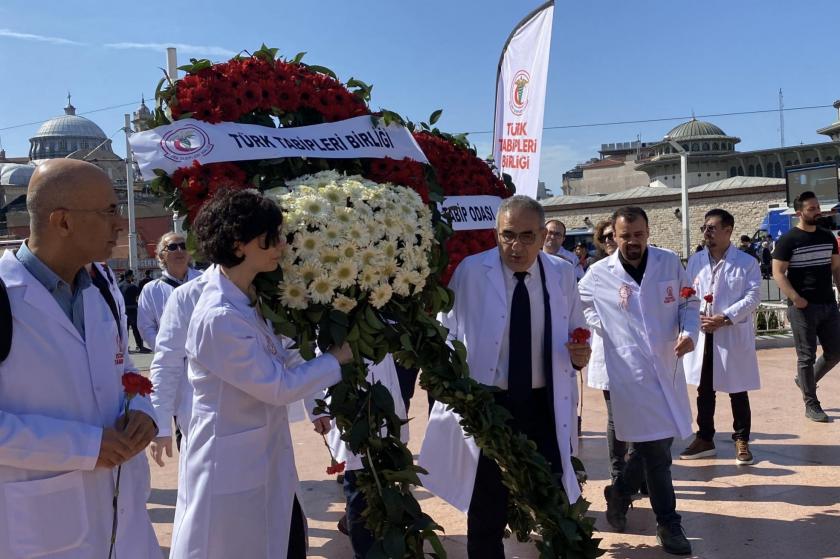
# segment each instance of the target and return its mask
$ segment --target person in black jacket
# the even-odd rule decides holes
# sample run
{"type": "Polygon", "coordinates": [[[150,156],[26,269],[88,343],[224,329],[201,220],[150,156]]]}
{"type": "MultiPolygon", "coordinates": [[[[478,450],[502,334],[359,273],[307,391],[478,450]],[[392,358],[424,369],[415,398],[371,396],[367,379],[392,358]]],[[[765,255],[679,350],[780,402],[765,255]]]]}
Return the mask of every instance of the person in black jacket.
{"type": "Polygon", "coordinates": [[[152,353],[149,349],[144,346],[140,332],[137,325],[138,299],[140,292],[140,287],[134,283],[134,274],[132,270],[127,270],[124,276],[124,282],[119,286],[125,302],[125,307],[128,326],[131,330],[133,334],[136,346],[136,351],[140,353],[152,353]]]}

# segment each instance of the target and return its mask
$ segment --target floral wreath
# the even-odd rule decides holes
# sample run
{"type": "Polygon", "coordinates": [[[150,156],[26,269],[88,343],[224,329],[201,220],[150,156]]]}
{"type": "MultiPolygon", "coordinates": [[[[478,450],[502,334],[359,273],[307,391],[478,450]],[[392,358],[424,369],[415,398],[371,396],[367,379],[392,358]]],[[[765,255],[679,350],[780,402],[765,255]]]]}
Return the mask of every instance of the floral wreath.
{"type": "Polygon", "coordinates": [[[515,434],[507,424],[509,412],[496,405],[491,391],[469,377],[465,347],[459,341],[447,342],[447,331],[434,317],[452,307],[453,295],[445,284],[462,258],[495,246],[494,231],[453,232],[434,204],[448,195],[490,194],[503,197],[513,194],[509,178],[501,181],[462,136],[447,135],[434,127],[441,111],[417,127],[390,110],[373,114],[368,107],[372,87],[354,78],[342,84],[328,68],[302,63],[303,52],[292,59],[278,59],[277,50],[263,46],[256,52],[218,64],[194,59],[182,69],[187,75],[176,83],[164,77],[158,85],[151,128],[188,118],[210,122],[236,122],[275,127],[291,127],[334,122],[362,115],[407,126],[426,155],[429,166],[411,160],[290,158],[191,165],[168,175],[159,171],[151,186],[171,208],[186,215],[186,228],[204,203],[219,189],[258,188],[276,199],[287,213],[286,225],[295,236],[288,259],[279,270],[256,277],[260,309],[276,331],[294,339],[304,358],[313,359],[316,345],[322,349],[346,340],[354,350],[354,362],[342,368],[342,381],[328,390],[329,399],[318,406],[333,417],[349,449],[362,457],[364,468],[357,481],[367,500],[366,523],[376,537],[371,557],[423,557],[425,540],[432,546],[434,558],[447,556],[436,532],[442,528],[422,511],[410,488],[421,485],[411,452],[399,437],[401,419],[395,414],[392,396],[380,383],[367,383],[365,359],[379,363],[389,352],[405,367],[420,367],[420,387],[462,416],[461,425],[487,456],[497,461],[511,496],[508,522],[520,541],[529,541],[535,531],[541,559],[600,556],[599,539],[592,538],[594,521],[585,515],[589,504],[582,499],[572,505],[544,459],[523,434],[515,434]],[[324,219],[314,219],[308,203],[346,210],[362,237],[346,237],[324,219]],[[374,243],[368,237],[402,215],[418,226],[417,233],[393,239],[381,234],[374,243]],[[351,242],[360,249],[366,240],[376,247],[368,262],[332,251],[330,260],[316,246],[339,247],[351,242]],[[375,281],[362,277],[387,261],[397,266],[375,281]]]}

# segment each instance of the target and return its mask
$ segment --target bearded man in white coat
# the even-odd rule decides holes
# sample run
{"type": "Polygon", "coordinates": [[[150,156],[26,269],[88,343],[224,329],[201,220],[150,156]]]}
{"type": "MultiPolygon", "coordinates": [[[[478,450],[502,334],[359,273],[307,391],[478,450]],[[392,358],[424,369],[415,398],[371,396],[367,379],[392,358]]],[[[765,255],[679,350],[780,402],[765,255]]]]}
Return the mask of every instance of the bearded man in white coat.
{"type": "MultiPolygon", "coordinates": [[[[692,549],[682,529],[671,476],[671,447],[674,437],[687,438],[691,433],[690,407],[680,357],[693,350],[699,329],[698,298],[691,296],[683,297],[682,289],[691,287],[679,258],[674,252],[647,246],[649,234],[647,215],[641,207],[621,207],[613,214],[612,221],[618,249],[613,255],[594,264],[578,285],[587,321],[603,340],[606,370],[608,375],[616,435],[620,440],[631,442],[643,461],[651,504],[657,519],[657,538],[667,553],[688,554],[692,549]]],[[[625,481],[623,471],[605,493],[607,500],[607,521],[618,531],[624,531],[632,490],[625,481]]]]}
{"type": "Polygon", "coordinates": [[[729,393],[733,419],[733,437],[736,449],[736,465],[748,465],[753,463],[753,457],[748,445],[751,423],[751,415],[748,391],[760,389],[760,378],[755,346],[755,333],[753,327],[753,315],[760,302],[761,275],[758,261],[748,253],[742,251],[732,245],[731,238],[735,223],[732,215],[724,209],[713,209],[706,213],[702,231],[706,241],[704,250],[693,255],[689,260],[687,268],[688,277],[703,302],[701,314],[700,351],[690,353],[683,359],[688,383],[698,386],[697,403],[697,419],[698,429],[695,439],[680,455],[680,459],[696,459],[715,455],[714,433],[715,390],[729,393]]]}
{"type": "MultiPolygon", "coordinates": [[[[503,201],[497,213],[497,248],[467,257],[457,268],[449,287],[455,292],[452,310],[439,317],[452,339],[460,340],[466,347],[470,376],[479,382],[502,389],[495,394],[497,403],[507,408],[513,417],[511,427],[533,440],[560,480],[571,503],[578,501],[580,490],[570,458],[577,439],[577,371],[589,361],[589,344],[567,344],[571,330],[585,325],[571,264],[541,252],[546,235],[542,205],[527,196],[516,195],[503,201]]],[[[504,559],[503,537],[507,521],[508,491],[503,485],[498,465],[481,453],[474,440],[465,436],[456,414],[438,401],[431,413],[419,462],[430,474],[422,477],[425,488],[468,514],[467,545],[470,559],[504,559]]]]}
{"type": "Polygon", "coordinates": [[[143,450],[155,434],[154,412],[147,397],[133,397],[127,419],[123,414],[125,403],[121,374],[134,369],[128,356],[127,334],[122,317],[114,315],[108,301],[93,283],[84,265],[109,258],[124,223],[109,176],[93,165],[79,160],[57,159],[40,164],[31,178],[26,198],[30,219],[30,236],[16,253],[7,250],[0,261],[0,273],[7,287],[13,320],[11,352],[0,367],[0,485],[4,498],[0,500],[0,558],[47,557],[54,559],[85,559],[108,556],[113,524],[116,467],[122,465],[115,550],[120,559],[160,558],[161,554],[145,506],[150,489],[149,468],[143,450]]]}

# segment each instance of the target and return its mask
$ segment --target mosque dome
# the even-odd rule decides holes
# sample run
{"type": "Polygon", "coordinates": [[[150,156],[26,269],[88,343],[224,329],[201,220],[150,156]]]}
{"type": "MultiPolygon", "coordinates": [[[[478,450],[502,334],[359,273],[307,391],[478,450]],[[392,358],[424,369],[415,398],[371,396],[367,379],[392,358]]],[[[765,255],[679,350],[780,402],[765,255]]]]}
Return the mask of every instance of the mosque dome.
{"type": "Polygon", "coordinates": [[[68,94],[68,103],[64,110],[65,114],[49,120],[42,124],[34,136],[30,140],[30,149],[29,156],[31,160],[62,158],[81,149],[92,149],[104,143],[102,148],[110,152],[112,151],[110,141],[100,127],[88,119],[75,114],[76,109],[71,103],[68,94]]]}
{"type": "Polygon", "coordinates": [[[667,133],[670,138],[676,140],[686,140],[698,138],[723,137],[728,136],[720,127],[708,122],[693,119],[675,127],[667,133]]]}
{"type": "Polygon", "coordinates": [[[35,169],[33,165],[10,163],[0,163],[0,186],[15,186],[26,187],[35,169]]]}

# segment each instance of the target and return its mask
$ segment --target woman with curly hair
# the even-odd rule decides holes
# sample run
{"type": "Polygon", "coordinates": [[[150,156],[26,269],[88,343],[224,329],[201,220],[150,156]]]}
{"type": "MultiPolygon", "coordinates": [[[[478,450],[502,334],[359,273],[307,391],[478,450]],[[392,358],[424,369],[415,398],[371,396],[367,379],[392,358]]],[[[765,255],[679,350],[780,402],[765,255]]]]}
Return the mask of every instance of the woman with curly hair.
{"type": "Polygon", "coordinates": [[[593,241],[596,248],[596,253],[595,260],[600,260],[612,254],[617,249],[617,244],[614,238],[613,226],[610,220],[602,220],[596,224],[593,235],[594,237],[593,241]]]}
{"type": "Polygon", "coordinates": [[[202,254],[214,264],[189,325],[186,348],[190,381],[194,389],[190,435],[183,450],[171,558],[228,559],[232,557],[304,559],[306,552],[305,520],[295,493],[298,485],[286,405],[341,381],[340,365],[353,360],[349,345],[331,348],[324,354],[304,364],[296,351],[287,349],[289,340],[279,339],[255,305],[256,291],[253,282],[257,274],[276,270],[283,252],[282,215],[277,205],[254,190],[239,190],[219,192],[199,213],[193,227],[202,254]]]}

